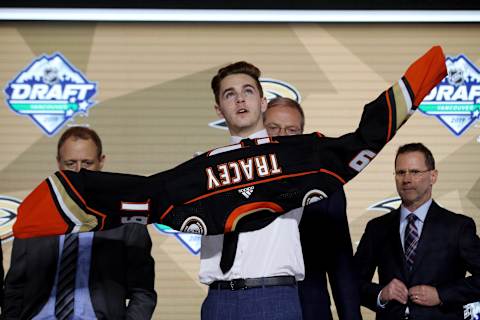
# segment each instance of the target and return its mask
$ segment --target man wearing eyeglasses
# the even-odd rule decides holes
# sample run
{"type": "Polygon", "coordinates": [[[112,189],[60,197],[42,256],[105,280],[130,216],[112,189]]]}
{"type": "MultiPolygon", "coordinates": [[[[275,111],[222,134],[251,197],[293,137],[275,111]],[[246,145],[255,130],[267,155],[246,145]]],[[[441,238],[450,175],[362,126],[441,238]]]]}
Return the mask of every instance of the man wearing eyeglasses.
{"type": "MultiPolygon", "coordinates": [[[[330,304],[330,298],[327,283],[327,273],[339,320],[350,320],[361,319],[360,306],[360,300],[357,280],[355,276],[353,262],[353,253],[347,218],[345,192],[341,189],[325,200],[313,203],[305,208],[299,225],[300,237],[305,266],[305,279],[298,284],[303,320],[322,319],[326,320],[333,319],[330,304]],[[319,259],[319,251],[324,258],[319,259]]],[[[264,124],[270,136],[298,135],[303,133],[305,121],[304,113],[299,103],[289,98],[281,97],[270,100],[263,115],[264,124]]]]}
{"type": "Polygon", "coordinates": [[[303,133],[305,121],[303,109],[301,108],[300,104],[290,98],[278,97],[269,101],[267,105],[267,109],[263,114],[263,123],[267,130],[269,136],[274,136],[297,135],[303,133]]]}
{"type": "Polygon", "coordinates": [[[395,158],[395,179],[397,191],[402,201],[400,208],[370,221],[360,242],[355,257],[359,269],[362,300],[363,305],[375,311],[378,319],[415,319],[436,320],[463,319],[463,305],[480,300],[480,240],[477,235],[474,221],[469,217],[451,212],[439,206],[432,198],[432,188],[437,180],[438,174],[432,152],[421,143],[411,143],[400,147],[395,158]],[[378,272],[378,283],[371,281],[376,268],[378,272]],[[471,275],[466,277],[468,271],[471,275]]]}
{"type": "MultiPolygon", "coordinates": [[[[125,319],[146,320],[151,319],[156,305],[157,295],[154,289],[154,260],[151,254],[152,242],[146,227],[139,224],[128,224],[115,229],[64,236],[43,237],[24,239],[14,238],[10,267],[5,280],[5,306],[1,319],[25,319],[46,320],[51,319],[62,320],[125,319]]],[[[101,171],[105,162],[101,139],[95,131],[86,127],[74,126],[64,131],[57,144],[57,165],[60,170],[79,171],[83,169],[94,171],[101,171]]],[[[48,202],[39,202],[45,212],[50,209],[48,202]]],[[[67,201],[63,206],[72,206],[67,201]]]]}

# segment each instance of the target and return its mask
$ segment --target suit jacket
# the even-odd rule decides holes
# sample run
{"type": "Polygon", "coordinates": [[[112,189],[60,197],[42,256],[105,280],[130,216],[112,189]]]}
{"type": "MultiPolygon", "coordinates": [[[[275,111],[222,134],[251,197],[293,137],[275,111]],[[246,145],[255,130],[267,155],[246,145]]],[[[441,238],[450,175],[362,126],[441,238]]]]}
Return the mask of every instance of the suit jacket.
{"type": "MultiPolygon", "coordinates": [[[[95,233],[93,239],[91,264],[89,282],[90,295],[94,311],[98,319],[150,319],[156,304],[156,293],[154,289],[154,261],[150,254],[152,243],[146,227],[138,224],[128,224],[119,228],[95,233]],[[126,299],[130,299],[127,307],[126,299]]],[[[15,239],[13,245],[11,265],[6,278],[4,319],[29,319],[38,314],[48,300],[53,286],[58,258],[58,248],[59,236],[23,239],[15,239]]]]}
{"type": "Polygon", "coordinates": [[[301,241],[305,265],[305,280],[299,283],[299,291],[304,320],[317,319],[327,320],[332,318],[330,306],[330,297],[328,291],[326,274],[328,276],[339,319],[361,319],[360,306],[360,300],[357,277],[354,268],[352,247],[346,212],[346,202],[344,190],[340,189],[327,199],[305,207],[303,216],[299,226],[301,241]]]}
{"type": "Polygon", "coordinates": [[[471,302],[480,300],[480,240],[477,235],[474,221],[470,218],[463,215],[453,213],[439,206],[433,201],[428,211],[420,237],[412,270],[408,271],[405,260],[399,232],[400,216],[400,210],[398,209],[380,217],[373,219],[368,223],[357,250],[355,257],[360,274],[360,281],[362,300],[362,305],[376,311],[377,319],[401,319],[405,312],[406,306],[394,301],[389,302],[384,309],[377,307],[377,297],[382,288],[394,278],[400,279],[408,288],[423,284],[436,287],[442,304],[441,306],[425,307],[408,302],[411,318],[424,320],[451,319],[463,319],[463,305],[471,302]],[[371,282],[374,272],[378,268],[379,284],[371,282]],[[467,270],[473,275],[466,277],[467,270]]]}
{"type": "Polygon", "coordinates": [[[3,250],[1,244],[1,240],[0,243],[0,310],[3,310],[4,306],[4,292],[3,288],[4,280],[3,281],[4,277],[3,258],[3,250]]]}

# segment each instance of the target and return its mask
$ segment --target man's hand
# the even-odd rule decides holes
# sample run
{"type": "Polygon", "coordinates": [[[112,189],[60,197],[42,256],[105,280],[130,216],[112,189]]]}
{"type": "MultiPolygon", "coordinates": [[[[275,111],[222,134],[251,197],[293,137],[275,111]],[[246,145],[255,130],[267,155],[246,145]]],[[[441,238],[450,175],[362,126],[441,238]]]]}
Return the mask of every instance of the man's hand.
{"type": "Polygon", "coordinates": [[[380,295],[380,299],[383,304],[387,302],[393,300],[397,301],[403,304],[406,304],[408,300],[408,290],[404,283],[399,280],[394,278],[383,288],[380,295]]]}
{"type": "Polygon", "coordinates": [[[425,285],[420,285],[409,288],[408,294],[412,302],[419,305],[428,306],[435,306],[441,304],[441,300],[440,299],[436,288],[431,286],[425,285]]]}

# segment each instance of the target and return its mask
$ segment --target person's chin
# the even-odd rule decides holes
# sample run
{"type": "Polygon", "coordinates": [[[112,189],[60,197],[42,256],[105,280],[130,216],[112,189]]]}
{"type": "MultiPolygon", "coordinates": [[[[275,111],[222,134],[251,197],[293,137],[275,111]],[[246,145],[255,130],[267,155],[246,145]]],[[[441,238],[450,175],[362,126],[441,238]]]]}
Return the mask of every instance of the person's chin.
{"type": "Polygon", "coordinates": [[[251,126],[253,122],[249,117],[239,118],[241,117],[237,118],[235,122],[236,122],[236,126],[239,128],[247,128],[251,126]]]}

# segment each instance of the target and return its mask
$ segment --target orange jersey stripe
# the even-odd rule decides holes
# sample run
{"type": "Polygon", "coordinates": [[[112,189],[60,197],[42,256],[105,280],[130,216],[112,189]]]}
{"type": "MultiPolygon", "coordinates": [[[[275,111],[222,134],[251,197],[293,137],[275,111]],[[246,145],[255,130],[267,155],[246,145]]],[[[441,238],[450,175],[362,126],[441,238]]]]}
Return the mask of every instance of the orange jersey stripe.
{"type": "Polygon", "coordinates": [[[320,169],[319,172],[322,172],[333,176],[337,179],[343,183],[341,184],[346,184],[346,181],[341,177],[337,174],[329,170],[325,169],[320,169]]]}
{"type": "Polygon", "coordinates": [[[234,228],[239,219],[247,215],[260,210],[270,210],[277,213],[281,213],[285,211],[278,204],[271,202],[255,202],[247,204],[238,207],[230,213],[225,224],[225,232],[231,232],[234,228]]]}
{"type": "Polygon", "coordinates": [[[160,218],[161,221],[174,207],[172,204],[162,215],[160,218]]]}
{"type": "Polygon", "coordinates": [[[388,93],[389,91],[388,89],[385,93],[388,109],[388,128],[386,142],[390,141],[391,137],[392,123],[392,108],[389,95],[388,93]]]}

